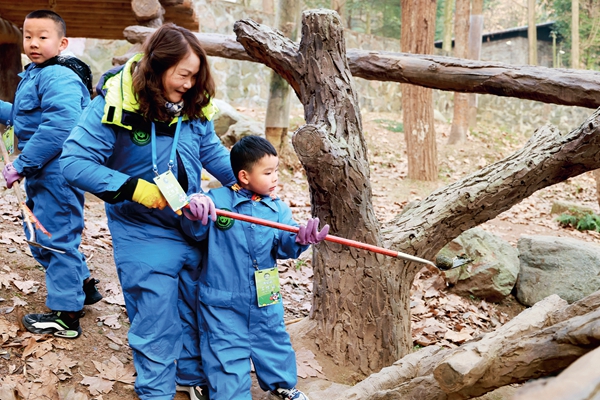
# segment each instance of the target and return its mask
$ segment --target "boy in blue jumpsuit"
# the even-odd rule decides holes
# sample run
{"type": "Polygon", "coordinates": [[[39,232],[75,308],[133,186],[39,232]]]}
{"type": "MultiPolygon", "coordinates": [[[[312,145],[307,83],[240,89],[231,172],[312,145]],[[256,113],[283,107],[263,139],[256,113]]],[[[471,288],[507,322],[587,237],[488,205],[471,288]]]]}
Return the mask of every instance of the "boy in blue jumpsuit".
{"type": "MultiPolygon", "coordinates": [[[[53,311],[49,313],[24,315],[23,324],[32,333],[53,333],[58,336],[76,338],[82,333],[79,320],[84,304],[93,304],[102,298],[95,286],[98,281],[90,277],[90,272],[79,248],[84,222],[83,212],[84,192],[68,184],[60,172],[58,160],[65,140],[90,100],[90,92],[78,74],[73,70],[58,63],[59,55],[68,45],[65,23],[59,15],[51,11],[39,10],[26,15],[23,27],[23,48],[31,62],[19,76],[23,79],[19,83],[13,104],[0,101],[0,122],[12,126],[19,141],[20,155],[12,162],[6,159],[3,174],[8,188],[25,176],[26,204],[52,236],[36,233],[36,241],[46,247],[61,250],[64,254],[37,247],[30,246],[33,257],[45,268],[47,293],[46,306],[53,311]]],[[[30,235],[25,225],[26,237],[30,235]]]]}
{"type": "Polygon", "coordinates": [[[321,232],[317,232],[318,219],[309,219],[306,226],[301,226],[298,234],[281,231],[271,228],[221,217],[214,222],[199,221],[197,209],[213,206],[207,197],[214,201],[214,206],[218,208],[294,226],[299,226],[293,219],[290,208],[278,198],[270,197],[278,181],[278,157],[275,149],[266,139],[249,135],[236,143],[230,153],[232,168],[238,179],[238,184],[209,191],[207,195],[195,194],[190,201],[190,210],[183,210],[188,219],[182,219],[183,230],[197,240],[207,239],[207,248],[199,281],[199,307],[201,326],[201,349],[204,369],[209,381],[210,400],[251,399],[250,359],[253,362],[260,387],[269,393],[270,398],[306,400],[306,395],[294,388],[297,382],[296,359],[283,320],[283,307],[279,294],[279,284],[276,259],[297,258],[312,243],[319,243],[327,234],[330,227],[326,224],[321,232]]]}
{"type": "Polygon", "coordinates": [[[86,109],[64,145],[61,164],[65,178],[74,185],[95,194],[106,202],[106,212],[113,243],[115,264],[125,300],[130,325],[128,336],[136,370],[135,392],[143,400],[172,400],[177,389],[187,391],[193,400],[207,398],[193,387],[206,384],[199,357],[197,310],[197,281],[202,253],[198,245],[183,233],[180,220],[184,218],[168,207],[164,197],[153,182],[157,174],[171,173],[186,195],[201,191],[201,173],[204,168],[224,185],[235,183],[227,151],[214,131],[212,119],[216,111],[209,99],[214,97],[212,79],[206,56],[193,32],[171,24],[164,24],[149,37],[144,46],[144,52],[134,56],[127,63],[104,74],[96,88],[98,94],[86,109]],[[138,84],[145,77],[151,77],[155,83],[150,89],[163,90],[171,96],[166,104],[140,92],[148,88],[148,84],[138,84]],[[160,119],[148,118],[142,109],[142,101],[147,100],[153,111],[168,113],[160,119]],[[171,79],[185,77],[176,91],[168,91],[173,87],[171,79]],[[189,112],[188,107],[201,107],[202,117],[189,112]],[[205,94],[206,103],[199,103],[199,96],[205,94]]]}

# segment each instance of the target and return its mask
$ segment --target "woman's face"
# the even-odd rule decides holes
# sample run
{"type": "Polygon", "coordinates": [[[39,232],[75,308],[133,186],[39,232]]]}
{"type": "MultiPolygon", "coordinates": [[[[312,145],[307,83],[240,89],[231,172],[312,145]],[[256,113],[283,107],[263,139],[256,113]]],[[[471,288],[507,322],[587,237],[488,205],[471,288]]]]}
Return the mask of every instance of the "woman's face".
{"type": "Polygon", "coordinates": [[[162,78],[165,98],[172,103],[176,103],[180,102],[187,91],[195,85],[196,79],[200,66],[200,59],[195,53],[189,52],[181,61],[167,70],[165,72],[162,78]]]}

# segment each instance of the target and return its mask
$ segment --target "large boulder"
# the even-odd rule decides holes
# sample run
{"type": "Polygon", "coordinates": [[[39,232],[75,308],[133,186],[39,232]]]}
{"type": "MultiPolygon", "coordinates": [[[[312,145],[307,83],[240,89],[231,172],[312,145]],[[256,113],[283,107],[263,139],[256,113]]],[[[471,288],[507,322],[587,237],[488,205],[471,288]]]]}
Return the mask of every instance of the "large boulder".
{"type": "Polygon", "coordinates": [[[550,295],[555,294],[570,303],[578,300],[600,289],[600,246],[595,244],[571,238],[548,236],[534,236],[524,235],[518,241],[517,246],[519,251],[520,271],[516,285],[516,297],[522,304],[530,306],[550,295]]]}
{"type": "Polygon", "coordinates": [[[480,228],[474,228],[465,232],[445,246],[438,254],[435,261],[439,265],[448,259],[452,267],[452,261],[471,260],[459,267],[443,271],[450,286],[450,291],[462,296],[473,296],[493,302],[498,302],[510,294],[515,284],[519,271],[519,260],[517,250],[501,238],[480,228]]]}

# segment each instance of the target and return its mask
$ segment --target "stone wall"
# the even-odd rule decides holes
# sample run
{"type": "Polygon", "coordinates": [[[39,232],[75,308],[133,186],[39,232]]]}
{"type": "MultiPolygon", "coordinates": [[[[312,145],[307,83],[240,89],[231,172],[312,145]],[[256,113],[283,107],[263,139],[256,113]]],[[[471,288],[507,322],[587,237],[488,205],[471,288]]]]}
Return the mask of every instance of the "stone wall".
{"type": "MultiPolygon", "coordinates": [[[[261,64],[217,58],[211,58],[211,63],[218,85],[218,97],[235,106],[252,107],[252,106],[265,107],[267,102],[271,69],[261,64]]],[[[274,27],[275,23],[275,17],[274,13],[265,12],[261,9],[273,9],[268,2],[274,0],[259,0],[251,1],[248,7],[244,7],[237,3],[224,0],[195,0],[196,12],[199,17],[201,32],[226,34],[233,35],[233,27],[235,22],[240,19],[249,18],[267,26],[274,27]]],[[[357,77],[356,82],[356,89],[359,95],[361,107],[368,110],[383,111],[395,111],[401,109],[400,84],[388,82],[368,81],[357,77]]],[[[358,48],[368,50],[400,51],[400,44],[398,40],[367,35],[346,30],[346,48],[358,48]]],[[[292,108],[301,110],[301,103],[293,96],[292,108]]]]}

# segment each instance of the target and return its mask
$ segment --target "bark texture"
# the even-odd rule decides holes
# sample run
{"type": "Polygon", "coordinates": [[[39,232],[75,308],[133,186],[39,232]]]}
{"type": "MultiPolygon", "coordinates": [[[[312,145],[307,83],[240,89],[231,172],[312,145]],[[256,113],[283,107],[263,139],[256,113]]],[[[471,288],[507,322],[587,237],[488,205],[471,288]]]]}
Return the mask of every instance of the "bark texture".
{"type": "MultiPolygon", "coordinates": [[[[339,395],[338,399],[370,400],[381,399],[455,400],[473,398],[508,384],[522,382],[562,370],[583,355],[589,352],[600,344],[600,291],[570,306],[556,295],[550,296],[526,310],[498,329],[452,350],[431,346],[406,356],[392,365],[371,376],[339,395]]],[[[598,379],[589,374],[587,389],[597,386],[598,379]]],[[[592,397],[556,397],[556,399],[586,399],[592,397]]],[[[534,396],[525,398],[555,399],[547,396],[534,396]]],[[[589,366],[588,362],[582,362],[585,366],[589,366]]]]}
{"type": "MultiPolygon", "coordinates": [[[[353,76],[369,80],[388,81],[411,84],[440,90],[470,93],[489,94],[557,104],[595,108],[600,107],[600,72],[513,65],[490,62],[485,62],[448,57],[348,49],[347,54],[349,68],[353,76]]],[[[235,36],[218,34],[196,33],[208,55],[232,59],[260,62],[249,55],[241,44],[236,42],[235,36]]],[[[147,27],[131,26],[124,30],[124,37],[132,43],[140,43],[156,29],[147,27]]],[[[115,62],[123,63],[127,60],[116,56],[115,62]]],[[[293,42],[288,42],[285,46],[297,47],[293,42]]],[[[289,82],[290,73],[286,73],[284,78],[289,82]]],[[[277,51],[288,52],[289,48],[284,48],[277,51]]]]}
{"type": "MultiPolygon", "coordinates": [[[[402,85],[402,107],[404,134],[407,146],[408,178],[418,180],[435,181],[438,177],[437,149],[433,115],[433,93],[431,89],[412,85],[402,85]]],[[[417,2],[410,0],[401,0],[402,13],[401,46],[403,51],[416,54],[431,54],[434,47],[436,0],[422,0],[417,2]]]]}

